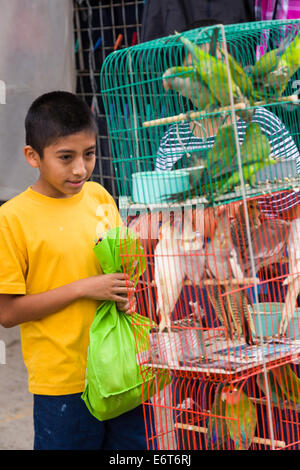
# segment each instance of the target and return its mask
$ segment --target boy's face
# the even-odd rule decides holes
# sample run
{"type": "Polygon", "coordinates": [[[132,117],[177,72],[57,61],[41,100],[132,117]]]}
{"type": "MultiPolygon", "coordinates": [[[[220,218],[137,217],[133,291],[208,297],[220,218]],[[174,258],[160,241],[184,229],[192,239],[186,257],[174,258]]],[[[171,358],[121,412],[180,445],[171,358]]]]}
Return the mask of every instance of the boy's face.
{"type": "Polygon", "coordinates": [[[42,158],[29,146],[25,147],[24,152],[27,160],[31,166],[39,168],[40,174],[39,178],[32,188],[36,191],[47,196],[57,198],[68,198],[80,192],[84,184],[90,177],[93,171],[95,164],[96,137],[94,133],[83,131],[71,135],[59,138],[49,146],[45,147],[42,158]]]}

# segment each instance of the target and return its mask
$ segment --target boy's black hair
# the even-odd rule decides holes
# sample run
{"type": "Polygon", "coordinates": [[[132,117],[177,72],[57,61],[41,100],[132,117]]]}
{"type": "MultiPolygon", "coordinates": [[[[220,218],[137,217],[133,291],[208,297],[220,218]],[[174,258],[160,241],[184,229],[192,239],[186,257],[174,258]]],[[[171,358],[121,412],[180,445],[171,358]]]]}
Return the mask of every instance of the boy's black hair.
{"type": "Polygon", "coordinates": [[[87,103],[74,94],[66,91],[53,91],[42,95],[35,100],[31,105],[28,111],[25,119],[26,145],[30,145],[39,155],[42,159],[44,149],[58,138],[84,131],[88,131],[97,134],[97,125],[94,117],[87,103]]]}

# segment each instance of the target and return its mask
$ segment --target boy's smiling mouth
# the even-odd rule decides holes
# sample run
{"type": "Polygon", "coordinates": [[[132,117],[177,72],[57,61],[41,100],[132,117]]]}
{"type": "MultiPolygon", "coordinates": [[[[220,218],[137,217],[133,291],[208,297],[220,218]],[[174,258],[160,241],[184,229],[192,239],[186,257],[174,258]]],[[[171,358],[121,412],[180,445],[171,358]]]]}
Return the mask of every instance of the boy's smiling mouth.
{"type": "Polygon", "coordinates": [[[66,181],[66,183],[72,185],[74,187],[79,187],[83,185],[85,183],[86,179],[82,179],[82,180],[75,181],[69,180],[66,181]]]}

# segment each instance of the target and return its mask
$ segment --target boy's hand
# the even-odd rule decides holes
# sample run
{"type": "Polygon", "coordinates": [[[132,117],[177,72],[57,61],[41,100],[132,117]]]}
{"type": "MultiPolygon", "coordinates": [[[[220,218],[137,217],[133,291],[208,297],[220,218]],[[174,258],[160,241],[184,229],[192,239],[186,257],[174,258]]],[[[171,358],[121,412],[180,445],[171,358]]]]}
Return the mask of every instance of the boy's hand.
{"type": "Polygon", "coordinates": [[[133,282],[129,280],[129,276],[127,274],[119,273],[115,273],[111,274],[106,274],[94,276],[78,281],[80,290],[80,296],[98,300],[111,300],[120,303],[124,306],[125,303],[128,302],[127,296],[134,293],[135,291],[133,282]]]}
{"type": "Polygon", "coordinates": [[[122,302],[116,302],[117,309],[120,311],[126,313],[124,314],[129,314],[136,311],[136,301],[134,295],[130,296],[130,300],[128,297],[124,298],[124,301],[122,302]]]}

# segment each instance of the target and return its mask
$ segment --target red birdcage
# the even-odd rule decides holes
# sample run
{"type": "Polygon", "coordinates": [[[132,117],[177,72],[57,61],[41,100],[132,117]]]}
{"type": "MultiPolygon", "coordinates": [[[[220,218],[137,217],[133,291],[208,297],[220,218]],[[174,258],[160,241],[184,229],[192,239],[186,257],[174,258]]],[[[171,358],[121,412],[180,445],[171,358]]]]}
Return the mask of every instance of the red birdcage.
{"type": "MultiPolygon", "coordinates": [[[[130,227],[140,233],[146,262],[146,269],[136,286],[138,312],[153,319],[153,325],[150,331],[148,345],[136,343],[138,360],[141,365],[145,379],[150,372],[157,371],[157,381],[151,383],[152,390],[145,391],[145,396],[153,396],[151,403],[145,400],[145,406],[153,407],[153,421],[148,439],[150,448],[155,444],[159,449],[268,449],[297,448],[300,440],[297,406],[300,401],[300,382],[295,364],[299,357],[299,319],[297,306],[298,286],[297,248],[299,244],[298,220],[265,219],[261,210],[262,198],[237,201],[209,211],[209,221],[216,220],[208,230],[213,237],[200,245],[194,221],[204,222],[204,208],[173,211],[168,221],[160,212],[138,217],[130,227]],[[249,248],[249,233],[252,253],[249,248]],[[157,395],[154,390],[163,390],[157,395]]],[[[124,259],[131,253],[123,253],[124,259]]]]}

